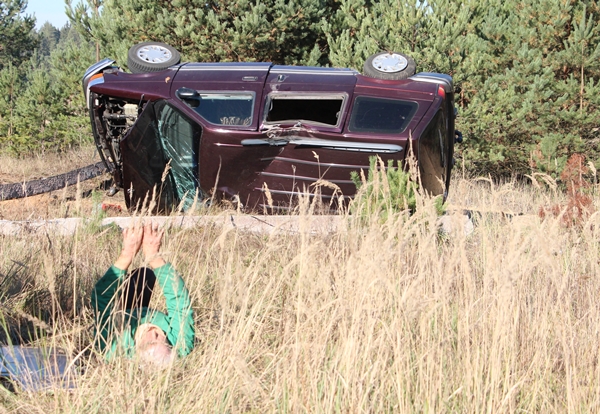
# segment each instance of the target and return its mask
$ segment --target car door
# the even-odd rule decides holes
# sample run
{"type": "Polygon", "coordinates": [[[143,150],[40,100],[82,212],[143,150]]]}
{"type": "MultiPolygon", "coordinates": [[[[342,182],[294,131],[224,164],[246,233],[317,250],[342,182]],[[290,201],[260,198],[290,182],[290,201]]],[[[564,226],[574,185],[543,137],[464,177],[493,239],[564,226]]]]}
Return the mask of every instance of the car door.
{"type": "Polygon", "coordinates": [[[178,109],[164,100],[147,103],[137,120],[120,144],[123,162],[123,176],[126,202],[129,208],[141,209],[148,208],[154,211],[168,211],[178,207],[188,209],[198,198],[202,198],[198,177],[198,150],[202,132],[201,127],[178,109]]]}

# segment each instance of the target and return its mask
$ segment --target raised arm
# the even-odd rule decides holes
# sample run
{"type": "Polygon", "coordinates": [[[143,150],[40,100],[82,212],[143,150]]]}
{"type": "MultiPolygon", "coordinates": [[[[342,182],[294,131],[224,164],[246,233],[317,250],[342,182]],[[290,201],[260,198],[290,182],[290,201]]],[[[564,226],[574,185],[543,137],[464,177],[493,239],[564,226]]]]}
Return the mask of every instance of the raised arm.
{"type": "Polygon", "coordinates": [[[176,348],[179,355],[184,356],[190,353],[194,345],[194,338],[195,334],[193,313],[188,291],[182,278],[176,270],[159,255],[163,235],[163,231],[158,229],[158,225],[150,224],[144,227],[143,250],[146,260],[153,269],[160,287],[165,297],[168,314],[169,326],[169,330],[166,335],[170,343],[176,348]]]}
{"type": "MultiPolygon", "coordinates": [[[[107,331],[108,327],[107,323],[116,299],[114,296],[123,281],[128,269],[141,246],[143,235],[143,228],[139,226],[138,227],[128,228],[123,231],[123,245],[122,250],[117,260],[97,282],[92,292],[91,303],[98,327],[97,327],[106,342],[108,333],[107,331]]],[[[106,343],[102,343],[103,349],[106,343]]]]}
{"type": "Polygon", "coordinates": [[[144,228],[138,225],[133,227],[127,228],[123,230],[123,247],[120,255],[114,264],[114,266],[122,270],[127,271],[133,260],[140,249],[143,240],[144,228]]]}

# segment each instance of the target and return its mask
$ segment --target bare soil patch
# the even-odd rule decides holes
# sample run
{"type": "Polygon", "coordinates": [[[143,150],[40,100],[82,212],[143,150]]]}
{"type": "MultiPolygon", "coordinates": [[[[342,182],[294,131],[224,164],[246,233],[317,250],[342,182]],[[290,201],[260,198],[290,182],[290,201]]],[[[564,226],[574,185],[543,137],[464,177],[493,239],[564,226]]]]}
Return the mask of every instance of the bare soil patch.
{"type": "MultiPolygon", "coordinates": [[[[112,216],[127,215],[122,191],[111,197],[106,194],[111,182],[110,174],[100,176],[63,189],[35,196],[12,200],[0,201],[0,219],[7,220],[31,220],[74,217],[91,217],[101,211],[103,204],[113,206],[106,212],[112,216]]],[[[51,154],[22,159],[5,156],[0,156],[0,184],[19,183],[53,176],[67,172],[98,162],[99,158],[94,147],[90,146],[62,154],[51,154]]]]}

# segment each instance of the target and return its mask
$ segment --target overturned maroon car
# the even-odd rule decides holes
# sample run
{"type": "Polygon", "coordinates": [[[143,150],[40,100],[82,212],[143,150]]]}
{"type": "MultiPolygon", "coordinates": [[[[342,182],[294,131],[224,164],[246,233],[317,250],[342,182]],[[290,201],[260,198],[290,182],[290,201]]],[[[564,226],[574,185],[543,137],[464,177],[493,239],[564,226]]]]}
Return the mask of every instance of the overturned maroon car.
{"type": "Polygon", "coordinates": [[[128,58],[129,74],[116,66],[114,60],[106,59],[90,67],[83,77],[83,88],[87,98],[94,137],[100,155],[113,175],[116,188],[123,188],[128,208],[138,208],[150,198],[156,197],[158,210],[188,209],[198,199],[211,198],[235,200],[248,210],[277,210],[292,207],[297,195],[309,191],[315,183],[324,180],[334,185],[324,186],[317,194],[327,203],[341,194],[347,199],[355,194],[356,188],[350,177],[351,171],[367,170],[372,156],[403,163],[411,149],[417,159],[423,188],[433,195],[446,195],[453,163],[454,143],[461,139],[454,127],[455,114],[453,81],[449,75],[434,73],[415,73],[415,63],[409,56],[386,51],[372,56],[365,62],[364,75],[354,70],[337,68],[282,66],[266,63],[181,63],[178,51],[164,43],[146,42],[131,47],[128,58]]]}

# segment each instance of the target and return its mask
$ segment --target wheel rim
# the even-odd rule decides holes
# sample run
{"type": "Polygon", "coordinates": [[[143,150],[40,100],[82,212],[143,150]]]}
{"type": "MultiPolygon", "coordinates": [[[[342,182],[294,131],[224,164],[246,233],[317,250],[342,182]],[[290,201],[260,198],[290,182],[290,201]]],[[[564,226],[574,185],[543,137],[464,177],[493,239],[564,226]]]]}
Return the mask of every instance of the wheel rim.
{"type": "Polygon", "coordinates": [[[149,63],[156,64],[164,63],[170,60],[173,56],[171,51],[164,46],[156,45],[146,45],[137,50],[137,57],[144,61],[149,63]]]}
{"type": "Polygon", "coordinates": [[[372,64],[373,68],[378,71],[386,73],[394,73],[399,72],[403,70],[408,66],[408,62],[406,58],[400,54],[392,53],[388,53],[377,56],[373,59],[372,64]]]}

